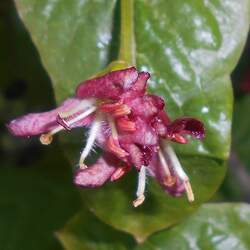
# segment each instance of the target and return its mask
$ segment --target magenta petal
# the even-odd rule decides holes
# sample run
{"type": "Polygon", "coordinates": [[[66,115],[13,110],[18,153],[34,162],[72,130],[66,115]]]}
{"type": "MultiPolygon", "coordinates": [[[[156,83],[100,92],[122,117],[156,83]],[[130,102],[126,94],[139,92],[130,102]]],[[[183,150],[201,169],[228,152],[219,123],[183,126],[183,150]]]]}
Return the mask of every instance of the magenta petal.
{"type": "Polygon", "coordinates": [[[126,102],[126,103],[132,110],[134,116],[139,116],[145,119],[150,119],[159,113],[164,107],[164,100],[161,98],[155,95],[144,95],[144,96],[132,99],[132,100],[126,102]]]}
{"type": "Polygon", "coordinates": [[[131,135],[134,143],[138,143],[137,144],[146,146],[155,145],[158,143],[158,136],[156,132],[146,121],[139,118],[137,118],[135,122],[136,124],[136,131],[132,134],[131,135]]]}
{"type": "Polygon", "coordinates": [[[92,97],[99,98],[104,98],[119,99],[120,95],[125,91],[129,89],[137,79],[138,78],[138,74],[136,68],[132,67],[130,68],[111,72],[103,76],[85,81],[78,86],[76,92],[76,96],[80,98],[88,98],[92,97]]]}
{"type": "Polygon", "coordinates": [[[118,166],[119,160],[111,155],[112,154],[106,154],[98,159],[93,165],[85,169],[80,169],[76,171],[74,178],[74,183],[79,186],[82,187],[96,188],[101,186],[108,181],[117,168],[118,166]]]}
{"type": "Polygon", "coordinates": [[[45,133],[51,130],[57,126],[57,116],[59,112],[64,112],[78,105],[81,100],[80,100],[76,98],[70,98],[66,100],[57,108],[47,112],[37,113],[31,113],[20,117],[16,119],[11,121],[7,126],[7,127],[12,134],[16,136],[31,136],[40,134],[45,133]]]}
{"type": "Polygon", "coordinates": [[[145,93],[147,81],[150,77],[150,74],[147,72],[139,72],[138,77],[136,81],[132,87],[131,86],[131,90],[136,91],[138,94],[138,92],[142,94],[145,93]]]}
{"type": "Polygon", "coordinates": [[[189,134],[198,139],[203,139],[205,136],[205,131],[204,124],[200,121],[196,119],[187,117],[183,117],[185,118],[181,118],[177,119],[169,124],[167,127],[167,132],[170,137],[175,134],[189,134]]]}

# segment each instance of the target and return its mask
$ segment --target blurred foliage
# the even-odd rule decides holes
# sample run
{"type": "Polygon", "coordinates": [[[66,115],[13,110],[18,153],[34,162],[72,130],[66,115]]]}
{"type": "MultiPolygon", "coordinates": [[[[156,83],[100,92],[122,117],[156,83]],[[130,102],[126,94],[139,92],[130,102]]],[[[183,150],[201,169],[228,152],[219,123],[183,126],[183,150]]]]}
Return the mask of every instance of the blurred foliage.
{"type": "MultiPolygon", "coordinates": [[[[196,116],[205,121],[207,128],[207,138],[204,143],[194,142],[189,145],[176,148],[180,155],[181,161],[191,177],[197,200],[192,206],[187,203],[186,198],[174,199],[167,196],[154,182],[150,180],[146,203],[136,210],[130,206],[136,182],[135,172],[131,173],[119,183],[109,184],[102,190],[88,190],[81,192],[82,198],[89,209],[82,205],[79,194],[72,184],[72,171],[57,142],[47,148],[40,145],[36,139],[17,139],[9,135],[4,125],[7,121],[25,113],[47,110],[55,106],[53,95],[53,89],[58,101],[74,93],[74,89],[77,84],[104,67],[117,54],[119,27],[119,5],[115,0],[89,1],[16,0],[22,20],[18,16],[15,5],[9,0],[1,0],[0,5],[0,71],[1,75],[0,108],[0,154],[1,158],[0,177],[1,181],[0,222],[0,249],[17,250],[42,249],[63,249],[55,237],[55,231],[65,249],[133,249],[136,244],[133,237],[121,231],[133,233],[140,242],[153,232],[176,223],[212,196],[223,178],[225,171],[224,162],[229,150],[232,97],[229,76],[239,57],[249,25],[249,1],[244,0],[210,1],[191,1],[183,5],[183,1],[136,1],[136,19],[137,59],[140,69],[152,71],[151,90],[161,95],[166,99],[168,111],[173,118],[182,115],[196,116]],[[63,229],[63,225],[81,208],[81,212],[74,216],[63,229]],[[113,19],[117,20],[113,27],[113,19]]],[[[176,243],[180,244],[178,249],[189,249],[187,245],[196,244],[197,249],[236,249],[247,249],[250,244],[245,233],[249,231],[249,209],[247,205],[206,205],[183,223],[166,230],[154,234],[138,249],[176,248],[176,243]],[[229,242],[238,243],[238,248],[230,248],[229,242]]],[[[230,173],[217,199],[237,200],[247,200],[249,194],[244,180],[234,172],[239,173],[238,169],[249,169],[249,135],[247,110],[249,101],[249,94],[236,86],[236,101],[233,130],[233,147],[236,157],[231,159],[230,163],[234,168],[230,173]]],[[[72,136],[67,134],[64,143],[64,148],[74,160],[80,153],[79,131],[72,136]]],[[[240,73],[234,80],[240,84],[244,81],[240,73]]],[[[243,68],[247,67],[244,61],[243,68]]]]}
{"type": "Polygon", "coordinates": [[[234,250],[245,250],[249,249],[250,243],[249,235],[250,221],[249,219],[250,215],[250,206],[243,204],[233,204],[224,203],[215,205],[216,204],[203,205],[197,212],[182,223],[168,230],[164,230],[151,236],[147,241],[135,249],[138,250],[144,250],[167,249],[190,250],[223,250],[227,249],[234,250]]]}
{"type": "Polygon", "coordinates": [[[167,230],[163,230],[154,234],[141,244],[137,245],[126,235],[121,233],[113,232],[111,227],[98,224],[93,217],[88,215],[87,211],[83,212],[72,219],[63,230],[59,233],[59,237],[63,243],[66,250],[108,250],[129,249],[144,250],[167,249],[190,250],[223,250],[227,249],[234,250],[249,250],[250,240],[248,236],[250,225],[249,216],[250,218],[250,206],[243,204],[233,204],[223,203],[221,204],[214,204],[204,205],[194,214],[180,224],[167,230]],[[89,220],[93,221],[90,226],[89,220]],[[81,223],[82,220],[86,223],[81,223]]]}
{"type": "Polygon", "coordinates": [[[80,201],[79,196],[72,184],[72,171],[57,145],[46,149],[33,139],[25,139],[15,138],[9,134],[4,125],[9,120],[26,112],[44,110],[54,105],[53,94],[48,76],[42,66],[37,52],[26,30],[17,16],[15,8],[11,1],[0,1],[0,48],[1,52],[0,63],[1,82],[0,101],[0,117],[1,121],[0,134],[0,154],[1,158],[0,175],[0,249],[13,250],[29,250],[62,249],[54,234],[80,207],[80,201]]]}

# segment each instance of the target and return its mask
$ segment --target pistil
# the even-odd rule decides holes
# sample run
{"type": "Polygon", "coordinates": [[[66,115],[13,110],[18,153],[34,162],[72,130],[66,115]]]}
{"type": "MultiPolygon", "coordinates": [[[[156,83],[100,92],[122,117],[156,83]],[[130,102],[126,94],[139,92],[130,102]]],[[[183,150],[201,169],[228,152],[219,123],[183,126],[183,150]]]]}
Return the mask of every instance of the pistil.
{"type": "MultiPolygon", "coordinates": [[[[53,138],[53,135],[61,131],[62,130],[64,130],[64,127],[60,125],[59,125],[49,132],[50,133],[43,134],[40,136],[40,140],[42,144],[47,145],[51,143],[53,138]]],[[[72,125],[77,122],[85,118],[96,110],[96,108],[97,107],[93,106],[92,107],[83,112],[78,115],[67,121],[67,125],[69,126],[72,125]]]]}

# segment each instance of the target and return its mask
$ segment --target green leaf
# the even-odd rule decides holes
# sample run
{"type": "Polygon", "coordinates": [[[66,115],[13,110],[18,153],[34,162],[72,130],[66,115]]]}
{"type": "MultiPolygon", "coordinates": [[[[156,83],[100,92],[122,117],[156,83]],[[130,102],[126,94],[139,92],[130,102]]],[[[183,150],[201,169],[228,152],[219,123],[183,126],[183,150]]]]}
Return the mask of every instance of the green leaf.
{"type": "Polygon", "coordinates": [[[200,208],[197,213],[196,213],[180,224],[168,230],[165,230],[155,234],[148,238],[146,242],[135,249],[137,250],[152,250],[159,249],[198,250],[245,250],[249,249],[250,243],[249,235],[250,225],[250,206],[245,204],[233,204],[222,203],[220,204],[212,204],[206,205],[200,208]]]}
{"type": "MultiPolygon", "coordinates": [[[[137,0],[135,8],[135,23],[138,67],[152,72],[151,91],[164,97],[170,117],[174,118],[180,116],[194,116],[204,121],[206,126],[207,134],[205,142],[193,141],[188,145],[176,147],[184,167],[190,175],[197,202],[193,205],[188,204],[185,197],[180,199],[173,199],[164,194],[157,185],[150,183],[146,202],[144,206],[138,209],[131,209],[131,203],[135,182],[135,177],[134,173],[127,177],[121,183],[108,185],[104,189],[96,191],[87,191],[83,193],[83,198],[98,217],[117,228],[133,233],[137,238],[144,238],[153,232],[173,224],[191,212],[200,204],[211,197],[223,179],[226,169],[223,162],[227,157],[230,145],[230,135],[232,108],[232,93],[229,76],[238,59],[244,43],[249,25],[249,0],[226,0],[200,1],[192,0],[185,3],[181,0],[173,1],[158,0],[154,1],[147,1],[137,0]],[[112,203],[112,213],[109,212],[112,203]],[[108,203],[107,196],[112,202],[108,203]]],[[[72,94],[78,83],[99,71],[116,55],[119,29],[119,15],[116,1],[105,1],[89,0],[84,1],[50,0],[37,1],[33,0],[17,0],[16,4],[22,19],[39,51],[44,66],[51,78],[58,102],[72,94]]],[[[67,139],[64,147],[77,158],[79,154],[75,148],[80,148],[79,135],[75,133],[75,137],[67,135],[67,139]]]]}
{"type": "Polygon", "coordinates": [[[71,172],[61,154],[59,150],[55,150],[49,154],[43,155],[43,159],[28,168],[12,168],[10,165],[2,166],[0,170],[0,193],[1,197],[0,204],[0,236],[1,248],[12,250],[20,249],[33,250],[61,249],[55,238],[55,231],[59,230],[64,224],[80,207],[79,197],[71,183],[71,172]],[[53,161],[54,154],[57,154],[57,159],[53,161]]]}
{"type": "Polygon", "coordinates": [[[238,155],[238,156],[242,161],[248,168],[250,171],[250,157],[249,153],[250,143],[250,119],[248,115],[245,114],[249,114],[248,113],[250,102],[250,96],[247,95],[245,96],[237,99],[235,103],[235,107],[233,129],[233,143],[234,149],[238,155]]]}
{"type": "Polygon", "coordinates": [[[76,215],[70,221],[61,231],[57,233],[58,238],[60,239],[65,249],[66,250],[120,250],[131,249],[136,245],[135,241],[132,236],[116,230],[110,226],[105,224],[96,218],[93,214],[83,207],[82,211],[76,215]]]}
{"type": "Polygon", "coordinates": [[[61,250],[61,246],[55,235],[55,231],[61,228],[80,207],[80,197],[72,183],[72,171],[58,146],[53,146],[46,149],[35,140],[16,138],[7,131],[4,124],[8,121],[28,112],[49,108],[53,104],[52,91],[48,77],[41,64],[36,50],[27,32],[18,18],[13,2],[8,0],[1,0],[0,5],[0,48],[1,52],[0,63],[0,74],[1,78],[0,85],[0,156],[1,160],[0,173],[0,249],[11,250],[61,250]]]}
{"type": "Polygon", "coordinates": [[[172,198],[164,192],[155,181],[149,180],[145,203],[141,206],[135,209],[132,205],[133,198],[136,188],[136,175],[131,173],[116,183],[111,183],[98,190],[85,190],[82,195],[82,196],[86,203],[96,215],[101,218],[107,223],[112,225],[119,229],[132,233],[136,237],[138,241],[142,240],[154,231],[162,229],[176,223],[188,214],[196,209],[198,205],[211,197],[211,190],[215,190],[220,182],[225,169],[220,163],[210,159],[196,157],[188,158],[184,157],[181,162],[186,169],[189,176],[192,176],[192,184],[196,199],[195,203],[189,204],[186,197],[180,198],[172,198]]]}

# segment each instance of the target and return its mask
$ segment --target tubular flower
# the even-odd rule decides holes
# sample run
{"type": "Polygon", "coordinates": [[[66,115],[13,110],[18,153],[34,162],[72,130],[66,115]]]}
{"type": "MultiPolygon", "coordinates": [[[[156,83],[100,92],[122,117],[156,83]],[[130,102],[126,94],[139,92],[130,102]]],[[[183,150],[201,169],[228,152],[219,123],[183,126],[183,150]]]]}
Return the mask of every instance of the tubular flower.
{"type": "Polygon", "coordinates": [[[109,181],[115,181],[119,179],[134,167],[138,172],[138,185],[136,195],[136,200],[132,203],[137,208],[145,199],[144,194],[147,174],[155,178],[167,193],[173,196],[179,196],[186,192],[189,202],[193,201],[194,197],[190,182],[172,149],[166,141],[174,141],[180,143],[187,143],[188,141],[185,135],[190,135],[198,139],[202,139],[205,133],[203,123],[194,118],[184,117],[171,121],[164,110],[164,100],[157,96],[146,93],[147,81],[151,75],[146,72],[138,72],[135,67],[125,69],[111,72],[103,76],[85,81],[77,87],[75,96],[66,100],[57,108],[48,112],[27,114],[10,122],[7,126],[11,133],[17,136],[28,136],[40,135],[41,143],[47,145],[51,143],[54,135],[62,130],[70,130],[76,127],[89,127],[89,132],[86,144],[81,153],[79,161],[79,167],[74,176],[74,182],[77,186],[94,188],[99,187],[109,181]],[[86,166],[85,161],[95,144],[103,149],[103,155],[91,166],[86,166]]]}

